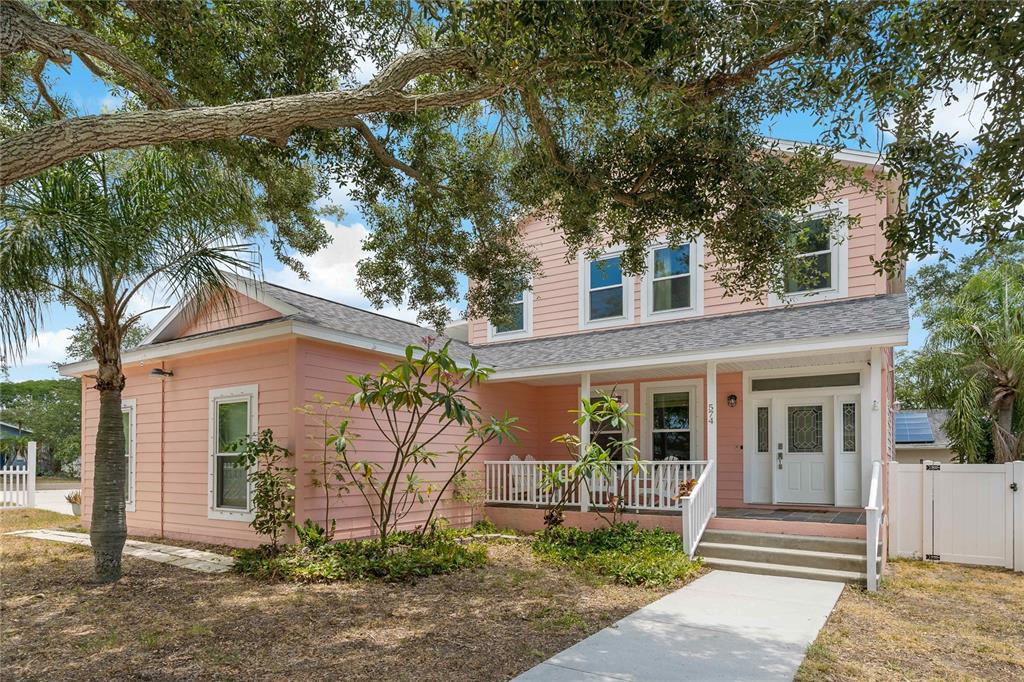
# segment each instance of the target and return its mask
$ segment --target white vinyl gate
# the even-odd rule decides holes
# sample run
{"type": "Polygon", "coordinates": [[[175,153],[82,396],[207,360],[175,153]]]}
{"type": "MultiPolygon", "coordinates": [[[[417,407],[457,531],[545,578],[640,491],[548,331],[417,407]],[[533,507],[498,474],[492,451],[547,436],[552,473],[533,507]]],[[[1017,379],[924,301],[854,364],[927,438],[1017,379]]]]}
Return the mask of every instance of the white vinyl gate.
{"type": "Polygon", "coordinates": [[[890,506],[889,555],[968,564],[1001,566],[1024,572],[1024,462],[1000,464],[954,464],[927,462],[923,464],[890,463],[890,506]]]}

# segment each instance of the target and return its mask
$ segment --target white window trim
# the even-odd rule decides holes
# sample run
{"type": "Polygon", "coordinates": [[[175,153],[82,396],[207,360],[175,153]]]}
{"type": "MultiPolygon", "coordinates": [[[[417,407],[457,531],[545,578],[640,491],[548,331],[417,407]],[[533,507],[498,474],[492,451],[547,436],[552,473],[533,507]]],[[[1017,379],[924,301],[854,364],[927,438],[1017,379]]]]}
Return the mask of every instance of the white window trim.
{"type": "Polygon", "coordinates": [[[121,411],[129,413],[129,431],[127,459],[126,482],[128,489],[128,494],[125,506],[126,512],[136,512],[136,504],[137,439],[136,398],[130,398],[121,400],[121,411]]]}
{"type": "Polygon", "coordinates": [[[531,287],[523,291],[523,314],[524,326],[522,330],[515,330],[504,332],[498,332],[489,319],[487,322],[487,342],[500,341],[532,337],[533,327],[533,292],[531,287]]]}
{"type": "Polygon", "coordinates": [[[699,316],[704,313],[704,239],[702,235],[695,241],[690,243],[690,307],[657,312],[653,310],[654,300],[653,292],[654,274],[654,251],[668,247],[668,242],[657,243],[648,250],[646,271],[641,286],[641,322],[649,322],[678,319],[699,316]]]}
{"type": "Polygon", "coordinates": [[[704,381],[700,379],[643,382],[640,387],[642,406],[641,413],[641,459],[648,461],[652,460],[653,396],[657,393],[682,392],[690,392],[690,416],[691,456],[692,460],[701,461],[707,458],[704,448],[704,438],[706,414],[704,408],[704,381]]]}
{"type": "Polygon", "coordinates": [[[824,289],[780,295],[771,291],[768,297],[768,306],[777,306],[819,300],[829,300],[848,297],[848,272],[849,228],[848,221],[849,209],[847,200],[843,199],[830,204],[817,204],[809,206],[804,216],[808,221],[831,213],[837,215],[842,219],[838,227],[838,235],[830,234],[830,251],[832,259],[833,271],[832,287],[824,289]]]}
{"type": "Polygon", "coordinates": [[[247,484],[247,497],[249,508],[243,511],[237,509],[216,507],[216,470],[218,415],[217,410],[218,402],[234,401],[242,397],[249,401],[249,435],[256,435],[258,428],[258,384],[214,389],[209,390],[209,426],[208,430],[209,448],[208,471],[208,519],[249,522],[254,518],[252,506],[252,483],[247,484]]]}
{"type": "Polygon", "coordinates": [[[577,260],[579,264],[579,329],[597,329],[624,325],[632,322],[634,318],[634,278],[622,274],[623,308],[623,316],[592,321],[589,319],[590,263],[621,255],[624,249],[615,249],[604,253],[596,259],[589,259],[584,252],[577,253],[577,260]]]}

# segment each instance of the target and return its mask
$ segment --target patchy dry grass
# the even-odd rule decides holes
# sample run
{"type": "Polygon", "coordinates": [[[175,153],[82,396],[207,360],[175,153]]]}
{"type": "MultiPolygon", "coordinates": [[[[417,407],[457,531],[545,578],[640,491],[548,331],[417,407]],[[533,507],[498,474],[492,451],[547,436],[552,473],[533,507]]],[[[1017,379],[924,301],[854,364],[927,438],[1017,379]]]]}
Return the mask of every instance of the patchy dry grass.
{"type": "Polygon", "coordinates": [[[848,680],[1024,680],[1024,576],[997,569],[907,561],[890,562],[891,572],[879,594],[847,587],[829,621],[810,648],[797,677],[798,681],[848,680]]]}
{"type": "MultiPolygon", "coordinates": [[[[526,543],[490,543],[490,563],[484,568],[428,578],[411,585],[370,582],[322,584],[261,583],[233,574],[201,574],[126,556],[124,579],[113,585],[96,585],[92,580],[89,548],[14,537],[0,537],[3,661],[4,679],[231,679],[462,680],[504,680],[518,673],[679,586],[651,589],[616,585],[536,559],[526,543]]],[[[0,527],[6,529],[74,525],[75,519],[45,512],[0,512],[0,527]]]]}

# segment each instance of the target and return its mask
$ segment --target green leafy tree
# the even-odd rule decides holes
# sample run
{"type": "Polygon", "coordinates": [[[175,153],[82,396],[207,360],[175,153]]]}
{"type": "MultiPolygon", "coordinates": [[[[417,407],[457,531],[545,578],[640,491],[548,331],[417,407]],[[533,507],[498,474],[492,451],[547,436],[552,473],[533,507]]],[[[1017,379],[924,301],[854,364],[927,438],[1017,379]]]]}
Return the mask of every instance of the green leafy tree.
{"type": "Polygon", "coordinates": [[[954,299],[954,306],[937,317],[926,347],[931,351],[946,354],[959,380],[955,383],[951,414],[946,426],[955,450],[972,462],[985,460],[990,443],[995,462],[1005,462],[1024,457],[1024,332],[1024,265],[1005,263],[972,276],[954,299]]]}
{"type": "Polygon", "coordinates": [[[589,494],[590,481],[617,481],[617,487],[604,503],[611,518],[603,516],[599,503],[594,509],[611,527],[620,522],[624,508],[622,503],[624,486],[644,471],[634,438],[608,438],[607,432],[626,433],[631,427],[631,420],[639,414],[628,411],[630,406],[602,391],[596,399],[583,398],[575,423],[579,426],[590,425],[590,441],[584,446],[579,435],[568,433],[557,436],[551,441],[564,444],[573,463],[557,465],[545,472],[543,486],[546,491],[556,494],[544,517],[545,524],[549,528],[563,524],[565,508],[569,501],[582,494],[589,494]],[[629,468],[621,476],[616,476],[619,462],[626,462],[629,468]]]}
{"type": "Polygon", "coordinates": [[[297,468],[286,465],[292,457],[291,452],[275,443],[272,429],[265,429],[254,438],[234,444],[233,448],[240,451],[237,462],[248,469],[247,480],[253,485],[253,502],[254,514],[250,526],[260,535],[268,536],[271,541],[271,551],[276,554],[280,538],[287,528],[294,525],[295,514],[294,507],[294,479],[297,468]]]}
{"type": "Polygon", "coordinates": [[[436,326],[445,323],[462,274],[473,280],[468,313],[503,320],[539,265],[518,234],[515,216],[535,214],[558,221],[570,252],[622,245],[625,274],[641,272],[646,248],[663,233],[676,245],[702,235],[718,266],[713,273],[728,294],[757,299],[779,286],[779,274],[792,265],[794,237],[805,205],[848,181],[888,195],[896,209],[884,224],[888,247],[877,265],[893,274],[908,257],[932,254],[943,240],[959,237],[971,243],[1021,239],[1023,92],[1019,59],[1024,49],[1019,2],[895,2],[819,0],[719,0],[608,2],[569,1],[351,0],[104,2],[0,0],[3,116],[0,120],[0,186],[77,157],[105,150],[171,144],[187,153],[208,152],[249,178],[282,258],[289,247],[305,252],[328,241],[313,208],[334,182],[347,187],[372,229],[358,282],[373,303],[406,302],[436,326]],[[47,64],[68,65],[75,56],[126,100],[121,110],[102,116],[80,116],[49,75],[47,64]],[[986,111],[986,121],[972,141],[935,129],[937,111],[959,97],[986,111]],[[789,149],[762,138],[772,120],[813,115],[814,140],[826,148],[789,149]],[[841,145],[884,146],[887,166],[873,179],[832,160],[830,152],[841,145]]]}
{"type": "Polygon", "coordinates": [[[45,459],[54,474],[66,469],[81,456],[81,383],[74,379],[46,379],[0,383],[0,395],[2,399],[0,406],[0,420],[20,425],[32,431],[32,439],[38,443],[40,450],[40,463],[45,459]]]}
{"type": "Polygon", "coordinates": [[[253,272],[256,252],[246,240],[262,232],[248,185],[238,182],[232,170],[197,157],[183,167],[177,158],[156,150],[133,154],[82,158],[10,186],[3,195],[0,237],[0,337],[5,355],[23,354],[27,340],[36,332],[50,303],[72,306],[93,329],[97,340],[91,352],[98,366],[91,378],[99,395],[90,533],[97,579],[110,582],[121,576],[121,554],[126,534],[124,499],[125,463],[120,394],[126,384],[120,357],[124,336],[144,313],[129,314],[129,307],[144,288],[158,284],[170,299],[190,299],[193,314],[207,305],[231,306],[228,271],[253,272]]]}
{"type": "MultiPolygon", "coordinates": [[[[93,326],[86,322],[82,322],[75,326],[65,351],[69,361],[78,361],[92,358],[94,354],[93,349],[97,340],[93,326]]],[[[138,320],[134,325],[127,329],[122,337],[122,350],[130,349],[140,345],[150,331],[150,327],[138,320]]]]}
{"type": "Polygon", "coordinates": [[[351,457],[347,449],[340,455],[350,484],[356,488],[366,503],[382,544],[386,544],[388,536],[398,530],[399,524],[419,505],[429,505],[420,532],[430,531],[439,504],[450,488],[485,446],[507,440],[514,442],[517,418],[508,415],[483,417],[470,392],[492,373],[493,369],[481,365],[474,354],[466,366],[460,366],[450,354],[450,342],[438,349],[431,348],[431,339],[426,339],[425,347],[408,346],[403,360],[377,374],[349,375],[346,380],[357,389],[350,397],[350,404],[369,414],[392,454],[385,463],[351,457]],[[420,475],[425,466],[434,469],[443,458],[452,466],[438,489],[420,475]],[[462,441],[453,449],[437,450],[453,427],[462,430],[462,441]]]}

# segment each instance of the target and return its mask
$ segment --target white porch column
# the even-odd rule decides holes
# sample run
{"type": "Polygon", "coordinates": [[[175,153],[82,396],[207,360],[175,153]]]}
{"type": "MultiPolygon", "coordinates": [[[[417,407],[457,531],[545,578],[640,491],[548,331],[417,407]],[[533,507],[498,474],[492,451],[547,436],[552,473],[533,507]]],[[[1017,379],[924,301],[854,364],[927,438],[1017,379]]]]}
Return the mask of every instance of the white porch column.
{"type": "Polygon", "coordinates": [[[708,362],[706,367],[707,385],[707,405],[705,437],[708,461],[717,459],[717,362],[708,362]]]}
{"type": "MultiPolygon", "coordinates": [[[[591,398],[591,376],[589,372],[581,374],[580,385],[580,400],[591,398]]],[[[590,443],[591,432],[589,422],[585,421],[580,425],[580,443],[581,453],[587,449],[590,443]]],[[[590,493],[589,481],[585,481],[582,490],[580,490],[580,509],[583,513],[589,511],[590,493]]]]}
{"type": "Polygon", "coordinates": [[[867,435],[862,457],[862,504],[866,506],[870,488],[872,463],[882,459],[882,420],[883,412],[882,389],[882,350],[878,347],[872,347],[870,354],[870,365],[868,373],[867,400],[867,411],[864,417],[867,427],[867,435]]]}

